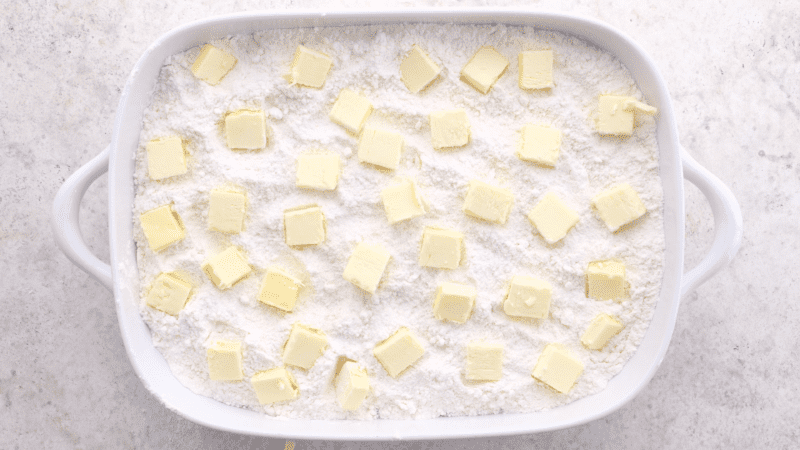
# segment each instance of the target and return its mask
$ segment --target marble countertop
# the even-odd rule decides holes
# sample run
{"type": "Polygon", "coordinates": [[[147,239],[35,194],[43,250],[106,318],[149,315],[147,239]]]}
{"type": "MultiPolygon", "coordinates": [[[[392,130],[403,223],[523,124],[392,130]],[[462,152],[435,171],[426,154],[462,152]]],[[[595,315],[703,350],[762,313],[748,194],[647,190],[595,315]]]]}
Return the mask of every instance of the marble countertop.
{"type": "MultiPolygon", "coordinates": [[[[579,427],[542,434],[463,441],[357,444],[344,442],[296,441],[296,448],[559,448],[791,448],[800,443],[800,349],[800,309],[798,295],[800,164],[793,156],[800,138],[800,34],[800,3],[735,0],[710,4],[695,1],[645,2],[630,0],[543,0],[523,3],[530,8],[576,12],[604,20],[634,38],[653,56],[672,94],[681,140],[688,152],[732,189],[744,213],[744,239],[734,262],[683,299],[671,345],[659,371],[641,394],[614,414],[579,427]]],[[[9,0],[0,11],[0,245],[1,254],[0,305],[0,442],[9,448],[284,448],[285,440],[238,436],[193,424],[163,407],[144,387],[132,369],[121,340],[111,293],[67,260],[54,243],[49,220],[52,198],[64,179],[107,146],[121,90],[136,60],[157,37],[179,24],[216,14],[259,9],[313,8],[312,0],[243,0],[221,3],[180,0],[126,2],[9,0]]],[[[701,191],[686,183],[686,267],[697,265],[711,246],[715,221],[701,191]]],[[[81,228],[92,250],[108,260],[107,185],[104,177],[90,187],[81,208],[81,228]]],[[[516,6],[513,2],[435,0],[424,2],[395,0],[383,3],[392,7],[475,5],[516,6]]],[[[334,0],[329,7],[366,8],[373,3],[362,0],[334,0]]]]}

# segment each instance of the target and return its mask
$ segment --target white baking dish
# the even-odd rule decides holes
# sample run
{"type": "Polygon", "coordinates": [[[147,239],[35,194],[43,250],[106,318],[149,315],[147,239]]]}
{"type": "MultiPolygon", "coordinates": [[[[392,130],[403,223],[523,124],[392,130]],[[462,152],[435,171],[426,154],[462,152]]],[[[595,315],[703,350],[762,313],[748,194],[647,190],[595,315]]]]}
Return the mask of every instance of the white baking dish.
{"type": "Polygon", "coordinates": [[[559,429],[581,424],[607,415],[633,398],[653,376],[665,354],[672,335],[681,296],[695,288],[732,259],[741,241],[742,221],[739,206],[729,189],[692,159],[680,146],[669,93],[653,62],[637,44],[619,32],[598,21],[566,14],[502,10],[434,10],[409,12],[367,12],[345,13],[312,12],[236,14],[199,21],[174,29],[156,41],[141,57],[128,79],[119,104],[110,146],[70,177],[61,188],[54,201],[54,229],[59,244],[70,259],[113,291],[122,335],[131,363],[146,387],[170,409],[197,423],[237,433],[291,438],[326,439],[420,439],[519,434],[559,429]],[[452,22],[464,23],[498,23],[534,26],[571,34],[588,41],[615,55],[630,71],[649,104],[658,107],[657,138],[660,150],[660,173],[664,194],[664,227],[666,235],[666,260],[661,292],[652,322],[638,350],[605,390],[572,403],[544,412],[419,420],[319,421],[274,418],[248,410],[232,407],[193,393],[177,381],[160,353],[153,347],[149,330],[139,315],[139,288],[132,222],[134,155],[138,145],[143,114],[164,59],[171,55],[222,36],[249,33],[268,28],[281,28],[413,22],[452,22]],[[699,266],[683,274],[684,242],[684,177],[697,186],[710,201],[716,225],[714,246],[699,266]],[[80,235],[78,223],[79,204],[89,184],[108,169],[109,173],[109,226],[111,261],[110,267],[91,254],[80,235]]]}

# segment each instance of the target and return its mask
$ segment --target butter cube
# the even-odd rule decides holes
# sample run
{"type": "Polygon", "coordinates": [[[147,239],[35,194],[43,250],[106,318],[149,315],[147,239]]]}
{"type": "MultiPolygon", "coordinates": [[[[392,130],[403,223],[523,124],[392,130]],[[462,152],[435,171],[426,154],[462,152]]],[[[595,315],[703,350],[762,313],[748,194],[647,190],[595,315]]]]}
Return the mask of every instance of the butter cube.
{"type": "Polygon", "coordinates": [[[470,124],[464,109],[455,109],[435,112],[430,114],[430,121],[432,144],[435,149],[462,147],[468,144],[470,140],[470,124]]]}
{"type": "Polygon", "coordinates": [[[291,67],[290,78],[290,83],[315,88],[321,88],[332,65],[332,59],[324,54],[300,45],[297,47],[291,67]]]}
{"type": "Polygon", "coordinates": [[[502,377],[504,345],[496,343],[472,342],[467,345],[467,361],[465,379],[475,381],[499,381],[502,377]]]}
{"type": "Polygon", "coordinates": [[[187,172],[186,160],[181,138],[176,136],[166,138],[150,140],[146,147],[148,162],[148,169],[149,177],[153,180],[161,180],[166,178],[183,174],[187,172]]]}
{"type": "Polygon", "coordinates": [[[646,209],[636,191],[627,183],[623,183],[601,193],[594,197],[592,203],[601,218],[605,223],[610,232],[614,232],[646,214],[646,209]]]}
{"type": "Polygon", "coordinates": [[[612,260],[605,261],[597,261],[589,263],[586,274],[587,278],[587,289],[588,297],[600,300],[607,300],[612,299],[616,300],[624,298],[625,292],[625,266],[623,262],[612,260]]]}
{"type": "Polygon", "coordinates": [[[340,125],[352,134],[359,134],[364,123],[374,108],[371,103],[367,98],[348,89],[342,89],[329,114],[329,118],[334,122],[340,125]]]}
{"type": "Polygon", "coordinates": [[[226,233],[238,233],[242,231],[245,209],[246,198],[243,193],[224,189],[215,189],[211,191],[209,207],[209,228],[218,231],[226,233]]]}
{"type": "Polygon", "coordinates": [[[358,146],[358,157],[360,162],[372,164],[392,170],[398,167],[403,146],[403,139],[400,134],[388,131],[366,127],[361,135],[358,146]]]}
{"type": "Polygon", "coordinates": [[[501,54],[497,50],[490,46],[484,46],[478,50],[472,58],[464,67],[461,72],[461,76],[476,89],[485,95],[505,71],[509,65],[509,61],[501,54]]]}
{"type": "Polygon", "coordinates": [[[381,196],[389,223],[392,224],[420,216],[426,213],[425,205],[413,180],[408,179],[405,179],[386,188],[381,191],[381,196]]]}
{"type": "Polygon", "coordinates": [[[207,362],[209,370],[209,377],[212,380],[227,381],[240,381],[243,379],[242,358],[241,342],[237,341],[223,340],[219,340],[207,349],[207,362]]]}
{"type": "Polygon", "coordinates": [[[369,378],[365,369],[361,368],[354,361],[347,361],[340,370],[335,381],[335,388],[337,400],[343,410],[356,410],[362,404],[368,393],[370,387],[369,378]]]}
{"type": "Polygon", "coordinates": [[[325,217],[320,207],[316,205],[308,205],[292,209],[286,210],[284,214],[285,238],[286,243],[291,246],[314,245],[324,242],[326,234],[325,229],[325,217]]]}
{"type": "Polygon", "coordinates": [[[400,327],[392,336],[376,345],[373,351],[374,355],[391,377],[396,378],[405,370],[422,357],[424,350],[416,337],[406,327],[400,327]]]}
{"type": "Polygon", "coordinates": [[[553,78],[553,55],[552,50],[543,50],[539,51],[526,51],[520,52],[518,57],[519,65],[519,86],[523,89],[542,89],[554,87],[553,78]]]}
{"type": "Polygon", "coordinates": [[[533,225],[542,236],[548,244],[553,244],[559,241],[566,236],[567,232],[578,222],[579,216],[571,209],[564,204],[556,194],[549,192],[543,196],[541,200],[533,208],[527,216],[533,225]]]}
{"type": "Polygon", "coordinates": [[[267,143],[267,131],[265,113],[261,110],[241,110],[227,114],[225,118],[225,129],[227,146],[232,149],[260,149],[265,147],[267,143]]]}
{"type": "Polygon", "coordinates": [[[404,58],[400,66],[401,78],[410,92],[417,93],[433,82],[442,70],[418,45],[413,45],[411,50],[408,55],[404,58]]]}
{"type": "Polygon", "coordinates": [[[159,252],[175,242],[182,240],[185,236],[184,226],[178,214],[172,209],[172,205],[168,204],[153,209],[141,214],[140,219],[143,230],[152,251],[159,252]]]}
{"type": "Polygon", "coordinates": [[[209,44],[205,44],[200,53],[193,64],[191,70],[195,77],[204,81],[211,85],[216,85],[230,72],[237,62],[235,57],[209,44]]]}
{"type": "Polygon", "coordinates": [[[630,97],[623,96],[601,95],[599,98],[599,117],[597,123],[597,128],[599,133],[605,135],[619,135],[628,136],[632,135],[634,120],[634,111],[624,109],[624,104],[628,101],[630,97]]]}
{"type": "Polygon", "coordinates": [[[262,282],[258,297],[258,300],[263,303],[288,312],[292,311],[298,297],[302,283],[297,279],[278,268],[273,267],[268,269],[266,274],[262,282]]]}
{"type": "Polygon", "coordinates": [[[533,371],[532,376],[558,391],[562,393],[567,393],[572,387],[583,371],[583,364],[574,355],[561,345],[557,344],[548,344],[538,359],[537,363],[533,371]]]}
{"type": "Polygon", "coordinates": [[[383,245],[379,244],[371,244],[362,242],[357,244],[347,263],[343,275],[344,279],[352,283],[356,286],[370,293],[374,293],[386,268],[390,255],[383,245]]]}
{"type": "Polygon", "coordinates": [[[434,315],[438,320],[449,320],[458,323],[465,323],[471,315],[477,294],[476,288],[472,286],[461,284],[448,282],[444,282],[438,286],[433,307],[434,315]]]}
{"type": "Polygon", "coordinates": [[[173,316],[177,316],[184,307],[189,297],[192,288],[191,284],[170,273],[161,273],[156,279],[152,285],[146,297],[146,303],[150,306],[173,316]]]}
{"type": "Polygon", "coordinates": [[[460,264],[464,234],[453,230],[430,227],[426,227],[423,232],[419,262],[421,266],[446,269],[456,269],[460,264]]]}
{"type": "Polygon", "coordinates": [[[251,377],[251,383],[255,391],[260,404],[265,405],[295,399],[299,396],[299,390],[295,379],[289,371],[283,367],[280,367],[260,372],[251,377]]]}
{"type": "Polygon", "coordinates": [[[219,289],[226,290],[248,275],[252,270],[246,259],[241,253],[238,248],[230,245],[227,249],[203,262],[202,267],[203,272],[208,276],[219,289]]]}
{"type": "Polygon", "coordinates": [[[322,331],[297,323],[295,323],[292,327],[289,337],[283,348],[282,360],[285,364],[300,367],[304,369],[309,369],[314,365],[317,359],[321,356],[328,345],[328,340],[326,336],[322,331]]]}
{"type": "Polygon", "coordinates": [[[329,153],[324,154],[303,154],[298,156],[297,163],[296,185],[299,187],[324,191],[336,189],[339,177],[340,169],[340,155],[329,153]]]}
{"type": "Polygon", "coordinates": [[[509,190],[492,186],[478,180],[471,180],[462,210],[469,215],[481,219],[500,224],[505,224],[513,204],[514,196],[509,190]]]}
{"type": "Polygon", "coordinates": [[[517,155],[520,159],[532,162],[549,167],[554,167],[559,155],[562,135],[560,130],[546,126],[531,124],[526,124],[522,130],[522,136],[520,145],[517,155]]]}
{"type": "Polygon", "coordinates": [[[512,278],[511,285],[503,303],[504,312],[510,316],[535,318],[542,319],[548,316],[552,293],[552,286],[548,282],[533,277],[516,275],[512,278]]]}
{"type": "Polygon", "coordinates": [[[608,343],[611,338],[617,334],[623,329],[623,325],[613,317],[607,314],[600,314],[594,318],[581,338],[582,345],[591,350],[600,350],[608,343]]]}

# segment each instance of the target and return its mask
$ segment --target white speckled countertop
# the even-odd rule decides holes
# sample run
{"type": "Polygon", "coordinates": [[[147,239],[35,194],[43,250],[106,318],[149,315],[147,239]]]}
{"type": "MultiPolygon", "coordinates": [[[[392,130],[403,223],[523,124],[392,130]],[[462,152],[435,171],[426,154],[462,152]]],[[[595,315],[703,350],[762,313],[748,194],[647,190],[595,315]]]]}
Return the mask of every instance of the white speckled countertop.
{"type": "MultiPolygon", "coordinates": [[[[295,448],[453,448],[792,448],[800,443],[800,349],[800,313],[798,287],[800,192],[800,165],[794,155],[800,136],[800,31],[800,3],[735,0],[710,4],[686,0],[659,2],[592,0],[511,2],[434,0],[384,2],[385,7],[452,6],[523,6],[580,13],[606,21],[634,38],[653,56],[672,94],[682,143],[697,160],[733,189],[744,214],[744,238],[736,261],[683,300],[671,345],[658,373],[638,397],[608,417],[573,429],[527,436],[459,441],[399,443],[295,442],[295,448]]],[[[147,392],[131,368],[119,334],[112,294],[63,257],[52,238],[49,215],[53,196],[65,178],[108,145],[120,92],[134,63],[149,44],[176,25],[208,16],[236,11],[314,7],[312,0],[240,0],[221,4],[183,0],[126,2],[11,0],[0,9],[0,262],[0,377],[0,441],[5,448],[284,448],[286,441],[238,436],[197,426],[166,409],[147,392]]],[[[701,260],[713,239],[713,217],[700,191],[686,183],[686,264],[689,268],[701,260]]],[[[96,253],[108,259],[107,185],[104,176],[89,189],[81,209],[83,235],[96,253]]],[[[366,8],[373,3],[362,0],[335,0],[327,7],[366,8]]]]}

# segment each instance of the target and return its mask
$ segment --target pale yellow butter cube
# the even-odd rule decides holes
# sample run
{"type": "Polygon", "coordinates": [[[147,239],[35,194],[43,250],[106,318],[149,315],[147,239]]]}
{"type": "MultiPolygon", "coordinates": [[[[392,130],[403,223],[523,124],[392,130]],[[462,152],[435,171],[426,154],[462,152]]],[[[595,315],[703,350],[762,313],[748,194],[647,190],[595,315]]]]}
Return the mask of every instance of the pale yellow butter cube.
{"type": "Polygon", "coordinates": [[[430,114],[430,121],[432,144],[435,149],[462,147],[468,144],[470,140],[470,124],[464,109],[457,109],[434,112],[430,114]]]}
{"type": "Polygon", "coordinates": [[[344,279],[350,282],[356,286],[370,293],[374,293],[377,287],[389,261],[390,255],[383,245],[376,243],[374,244],[362,242],[357,244],[348,261],[343,274],[344,279]]]}
{"type": "Polygon", "coordinates": [[[160,273],[152,285],[146,297],[146,303],[150,306],[173,316],[177,316],[184,307],[188,299],[192,289],[192,285],[181,279],[174,274],[170,273],[160,273]]]}
{"type": "Polygon", "coordinates": [[[396,378],[405,370],[422,357],[425,351],[417,338],[405,327],[401,327],[392,336],[376,345],[373,351],[374,355],[391,377],[396,378]]]}
{"type": "Polygon", "coordinates": [[[367,395],[370,387],[369,378],[366,370],[360,367],[354,361],[347,361],[340,370],[335,381],[335,388],[337,400],[343,410],[357,410],[363,402],[367,395]]]}
{"type": "Polygon", "coordinates": [[[284,367],[280,367],[260,372],[251,377],[251,383],[256,393],[259,403],[264,405],[296,399],[299,395],[299,389],[296,381],[292,374],[284,367]]]}
{"type": "Polygon", "coordinates": [[[564,238],[569,230],[578,222],[579,218],[578,214],[564,204],[562,200],[554,193],[548,191],[534,207],[528,215],[529,220],[548,244],[553,244],[564,238]]]}
{"type": "Polygon", "coordinates": [[[226,115],[225,120],[225,129],[227,146],[232,149],[260,149],[266,146],[268,133],[265,114],[262,110],[240,110],[226,115]]]}
{"type": "Polygon", "coordinates": [[[430,227],[426,227],[423,232],[419,262],[421,266],[446,269],[455,269],[460,265],[464,235],[461,233],[453,230],[430,227]]]}
{"type": "Polygon", "coordinates": [[[172,205],[168,204],[148,211],[140,215],[141,224],[149,245],[152,251],[159,252],[175,242],[182,240],[185,236],[185,232],[184,227],[179,215],[172,209],[172,205]]]}
{"type": "Polygon", "coordinates": [[[562,135],[560,130],[547,126],[532,124],[528,124],[523,127],[522,131],[521,141],[517,155],[520,159],[532,162],[549,167],[554,167],[557,161],[559,155],[562,135]]]}
{"type": "Polygon", "coordinates": [[[191,70],[195,76],[211,85],[217,85],[233,68],[237,62],[236,57],[209,44],[205,44],[200,53],[192,65],[191,70]]]}
{"type": "Polygon", "coordinates": [[[554,87],[553,78],[553,55],[552,50],[542,50],[538,51],[526,51],[520,52],[518,56],[519,68],[519,86],[523,89],[544,89],[554,87]]]}
{"type": "Polygon", "coordinates": [[[296,183],[297,187],[319,190],[323,191],[336,189],[339,177],[340,169],[340,159],[339,155],[330,153],[322,154],[303,154],[298,156],[297,163],[296,183]]]}
{"type": "Polygon", "coordinates": [[[401,63],[400,68],[402,80],[411,93],[417,93],[433,82],[442,70],[418,45],[413,45],[411,50],[401,63]]]}
{"type": "Polygon", "coordinates": [[[587,278],[587,289],[588,297],[600,300],[607,300],[612,299],[617,300],[622,299],[625,295],[625,267],[624,263],[614,260],[609,260],[605,261],[597,261],[589,263],[586,274],[587,278]]]}
{"type": "Polygon", "coordinates": [[[372,111],[373,107],[370,101],[365,97],[356,93],[349,89],[342,89],[329,114],[329,118],[334,122],[340,125],[352,134],[359,134],[364,123],[372,111]]]}
{"type": "Polygon", "coordinates": [[[599,116],[597,122],[597,129],[600,134],[609,135],[617,135],[628,136],[632,135],[634,123],[634,111],[625,108],[626,103],[630,100],[630,97],[623,96],[601,95],[599,98],[599,116]]]}
{"type": "Polygon", "coordinates": [[[533,277],[516,275],[512,278],[511,285],[503,303],[504,312],[510,316],[542,319],[548,316],[552,293],[552,286],[548,282],[533,277]]]}
{"type": "Polygon", "coordinates": [[[262,281],[261,287],[259,291],[258,300],[263,303],[288,312],[292,311],[298,297],[300,288],[303,286],[300,280],[296,279],[279,268],[271,267],[267,271],[262,281]]]}
{"type": "Polygon", "coordinates": [[[326,234],[325,227],[325,217],[320,207],[316,205],[309,205],[287,210],[284,213],[285,241],[290,246],[315,245],[324,242],[326,234]]]}
{"type": "Polygon", "coordinates": [[[468,63],[464,67],[461,72],[461,77],[481,93],[486,94],[505,71],[509,64],[509,60],[491,46],[484,46],[478,50],[468,63]]]}
{"type": "Polygon", "coordinates": [[[509,190],[493,186],[478,180],[471,180],[469,186],[462,210],[469,215],[481,219],[500,224],[505,224],[513,204],[514,196],[509,190]]]}
{"type": "Polygon", "coordinates": [[[324,352],[328,345],[328,340],[326,336],[322,331],[297,323],[295,323],[292,327],[289,337],[283,349],[282,359],[285,364],[300,367],[304,369],[308,369],[312,367],[316,361],[324,352]]]}
{"type": "Polygon", "coordinates": [[[404,179],[399,182],[381,190],[381,196],[389,223],[392,224],[420,216],[426,213],[425,205],[415,184],[411,179],[404,179]]]}
{"type": "Polygon", "coordinates": [[[384,168],[393,170],[398,167],[403,146],[403,137],[398,133],[392,132],[384,130],[366,127],[360,137],[358,148],[358,157],[360,162],[373,164],[384,168]]]}
{"type": "Polygon", "coordinates": [[[447,320],[464,324],[471,316],[477,294],[476,287],[457,283],[445,282],[438,286],[433,307],[434,316],[440,320],[447,320]]]}
{"type": "Polygon", "coordinates": [[[218,340],[207,349],[207,361],[209,372],[209,377],[212,380],[227,381],[241,381],[243,377],[242,355],[241,342],[228,340],[218,340]]]}
{"type": "Polygon", "coordinates": [[[187,168],[185,154],[181,138],[176,136],[166,138],[150,140],[146,147],[149,177],[154,180],[161,180],[166,178],[183,174],[187,172],[187,168]]]}
{"type": "Polygon", "coordinates": [[[548,344],[538,359],[537,363],[533,371],[532,376],[558,391],[562,393],[567,393],[573,386],[583,371],[583,365],[581,361],[565,348],[558,344],[548,344]]]}
{"type": "Polygon", "coordinates": [[[324,54],[300,45],[296,50],[292,64],[289,78],[291,83],[308,87],[319,88],[323,86],[332,64],[331,58],[324,54]]]}
{"type": "Polygon", "coordinates": [[[593,319],[581,338],[582,345],[591,350],[600,350],[608,343],[611,338],[617,334],[623,329],[623,325],[613,317],[607,314],[600,314],[593,319]]]}
{"type": "Polygon", "coordinates": [[[471,342],[467,346],[467,354],[465,379],[475,381],[497,381],[502,378],[504,346],[500,343],[471,342]]]}
{"type": "Polygon", "coordinates": [[[643,216],[647,211],[636,191],[628,183],[624,183],[600,193],[593,198],[592,203],[601,219],[603,220],[610,231],[614,232],[643,216]]]}
{"type": "Polygon", "coordinates": [[[210,195],[208,224],[210,229],[226,233],[238,233],[242,231],[245,212],[246,197],[244,193],[225,189],[213,189],[210,195]]]}
{"type": "Polygon", "coordinates": [[[252,269],[238,248],[234,246],[230,246],[223,251],[203,262],[202,267],[203,272],[208,276],[219,289],[226,290],[251,273],[252,269]]]}

